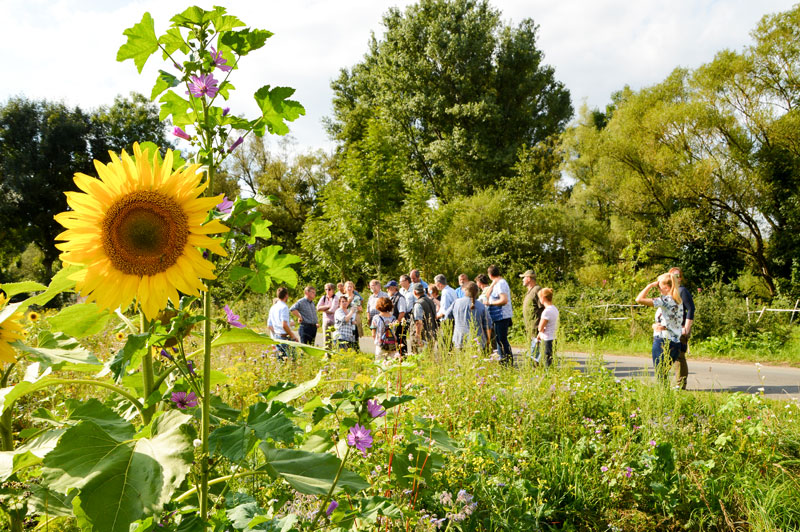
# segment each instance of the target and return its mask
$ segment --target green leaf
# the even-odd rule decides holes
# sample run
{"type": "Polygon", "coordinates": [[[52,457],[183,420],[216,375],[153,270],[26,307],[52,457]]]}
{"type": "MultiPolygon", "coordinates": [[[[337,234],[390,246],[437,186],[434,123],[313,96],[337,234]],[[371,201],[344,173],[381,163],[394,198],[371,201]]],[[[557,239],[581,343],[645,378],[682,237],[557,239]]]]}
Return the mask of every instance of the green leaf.
{"type": "Polygon", "coordinates": [[[290,265],[298,263],[302,260],[297,256],[289,254],[280,254],[281,246],[273,245],[257,251],[254,256],[255,261],[259,267],[259,272],[269,276],[271,278],[287,284],[292,287],[296,286],[298,278],[296,272],[290,265]]]}
{"type": "Polygon", "coordinates": [[[154,101],[156,97],[169,88],[175,87],[180,84],[180,80],[173,75],[163,70],[159,70],[159,75],[153,87],[151,94],[151,100],[154,101]]]}
{"type": "Polygon", "coordinates": [[[78,338],[83,338],[98,333],[103,330],[111,317],[111,314],[107,311],[98,307],[96,303],[86,303],[84,304],[78,304],[66,307],[57,314],[47,320],[54,330],[63,332],[70,336],[78,338]]]}
{"type": "Polygon", "coordinates": [[[18,399],[23,396],[48,386],[59,379],[49,376],[52,368],[47,368],[40,376],[38,371],[41,364],[37,362],[30,365],[26,368],[24,379],[16,384],[12,386],[0,389],[0,414],[3,414],[4,409],[9,408],[18,399]]]}
{"type": "Polygon", "coordinates": [[[251,269],[239,266],[234,266],[230,271],[229,276],[232,281],[237,281],[243,279],[252,277],[256,272],[252,271],[251,269]]]}
{"type": "Polygon", "coordinates": [[[127,59],[133,59],[140,74],[147,60],[152,54],[158,50],[158,42],[154,28],[154,22],[150,14],[146,12],[143,16],[141,21],[130,28],[127,29],[122,33],[129,38],[126,43],[120,47],[116,59],[121,62],[127,59]]]}
{"type": "Polygon", "coordinates": [[[191,417],[173,410],[152,420],[151,437],[132,440],[119,440],[93,421],[86,420],[71,428],[62,436],[57,447],[44,458],[43,478],[49,488],[61,493],[68,493],[70,489],[77,488],[79,501],[73,504],[76,515],[91,525],[96,532],[128,532],[130,523],[142,517],[159,511],[170,499],[173,492],[182,482],[191,465],[193,454],[192,441],[195,433],[189,424],[191,417]]]}
{"type": "Polygon", "coordinates": [[[165,60],[169,57],[165,54],[171,54],[177,50],[181,50],[183,53],[188,54],[190,49],[181,34],[179,28],[175,27],[171,27],[159,38],[158,42],[164,47],[165,51],[163,57],[165,60]]]}
{"type": "Polygon", "coordinates": [[[257,238],[269,239],[272,236],[269,228],[272,224],[272,222],[268,220],[264,220],[259,217],[251,223],[250,236],[246,241],[250,244],[254,244],[257,238]]]}
{"type": "Polygon", "coordinates": [[[30,353],[45,366],[55,366],[59,364],[79,364],[99,365],[100,361],[96,358],[94,354],[83,347],[79,345],[78,341],[60,332],[54,334],[49,331],[42,331],[39,335],[36,347],[24,344],[19,345],[19,349],[24,352],[30,353]]]}
{"type": "Polygon", "coordinates": [[[227,31],[220,34],[219,42],[223,45],[230,48],[236,53],[242,56],[252,51],[263,47],[267,39],[274,34],[266,30],[250,29],[237,31],[227,31]]]}
{"type": "Polygon", "coordinates": [[[391,518],[397,518],[402,516],[402,510],[395,505],[391,500],[384,497],[374,496],[368,499],[363,499],[360,501],[358,517],[370,523],[376,523],[379,516],[383,516],[391,518]]]}
{"type": "Polygon", "coordinates": [[[236,90],[232,83],[228,81],[224,81],[224,82],[220,84],[218,88],[218,92],[225,100],[229,100],[229,92],[232,90],[236,90]]]}
{"type": "Polygon", "coordinates": [[[419,449],[415,443],[406,446],[402,453],[395,453],[392,465],[392,473],[398,485],[403,488],[409,488],[413,483],[413,476],[424,478],[430,485],[432,473],[442,467],[444,463],[442,455],[435,453],[429,454],[425,449],[419,449]],[[409,472],[410,468],[414,468],[414,473],[409,472]]]}
{"type": "Polygon", "coordinates": [[[201,8],[196,6],[193,6],[188,8],[181,13],[174,16],[170,19],[172,23],[179,26],[190,27],[190,28],[194,25],[200,25],[204,22],[204,17],[207,12],[201,8]]]}
{"type": "Polygon", "coordinates": [[[68,278],[83,268],[75,266],[69,266],[56,273],[52,279],[47,289],[42,293],[32,297],[22,302],[20,309],[21,311],[32,305],[37,305],[41,306],[46,304],[57,295],[73,288],[77,282],[68,278]]]}
{"type": "Polygon", "coordinates": [[[283,406],[275,404],[257,403],[250,406],[248,411],[247,424],[259,439],[264,440],[270,439],[286,443],[290,443],[294,441],[295,434],[303,433],[294,423],[283,414],[283,406]]]}
{"type": "Polygon", "coordinates": [[[251,447],[252,440],[252,432],[246,425],[229,425],[216,428],[209,436],[209,449],[212,454],[221,455],[235,463],[243,461],[246,457],[251,447]]]}
{"type": "Polygon", "coordinates": [[[318,385],[322,376],[322,371],[319,371],[315,377],[298,385],[277,394],[268,399],[269,402],[276,401],[288,404],[291,401],[300,397],[318,385]]]}
{"type": "Polygon", "coordinates": [[[225,331],[212,341],[212,347],[218,347],[226,345],[251,343],[265,345],[273,345],[281,343],[293,346],[310,355],[325,355],[325,349],[295,342],[281,341],[277,341],[264,334],[258,333],[248,328],[234,328],[225,331]]]}
{"type": "Polygon", "coordinates": [[[124,374],[129,366],[138,367],[142,357],[147,353],[147,343],[149,338],[149,334],[145,333],[144,334],[128,335],[125,345],[116,354],[113,360],[108,363],[108,366],[111,370],[115,381],[120,379],[124,374]]]}
{"type": "Polygon", "coordinates": [[[67,419],[78,421],[90,420],[97,424],[116,439],[120,440],[124,440],[133,438],[136,431],[132,424],[127,421],[110,408],[102,404],[99,400],[93,398],[84,402],[71,399],[67,400],[67,406],[71,411],[67,419]]]}
{"type": "Polygon", "coordinates": [[[0,481],[5,481],[13,474],[25,468],[40,464],[45,455],[55,448],[61,435],[65,432],[65,429],[55,429],[46,431],[31,440],[11,451],[6,451],[0,452],[0,481]]]}
{"type": "Polygon", "coordinates": [[[269,131],[274,134],[283,135],[288,133],[289,129],[283,120],[293,121],[301,115],[305,115],[305,110],[298,102],[286,99],[296,91],[288,87],[277,87],[271,90],[269,84],[259,89],[254,95],[256,101],[262,113],[263,119],[269,131]]]}
{"type": "MultiPolygon", "coordinates": [[[[336,474],[342,462],[337,457],[327,453],[314,453],[292,449],[274,449],[263,443],[259,446],[264,454],[267,462],[265,469],[272,475],[280,475],[296,490],[303,494],[325,496],[333,484],[336,474]]],[[[369,487],[368,483],[355,473],[343,468],[335,488],[334,493],[345,491],[349,493],[355,493],[369,487]]]]}
{"type": "Polygon", "coordinates": [[[24,282],[0,284],[0,291],[4,291],[8,298],[21,293],[38,292],[46,289],[47,287],[39,283],[31,281],[26,281],[24,282]]]}
{"type": "Polygon", "coordinates": [[[173,91],[169,91],[158,100],[161,104],[159,118],[162,122],[172,115],[172,123],[177,126],[182,127],[188,124],[194,123],[194,119],[190,115],[194,113],[189,113],[192,104],[187,100],[179,96],[173,91]]]}
{"type": "Polygon", "coordinates": [[[318,453],[328,452],[335,445],[330,432],[322,430],[311,433],[305,440],[300,448],[301,450],[318,453]]]}
{"type": "Polygon", "coordinates": [[[27,488],[31,491],[31,495],[27,500],[29,512],[41,514],[48,517],[64,517],[72,515],[72,500],[77,492],[73,492],[67,496],[48,489],[38,484],[29,484],[27,488]]]}

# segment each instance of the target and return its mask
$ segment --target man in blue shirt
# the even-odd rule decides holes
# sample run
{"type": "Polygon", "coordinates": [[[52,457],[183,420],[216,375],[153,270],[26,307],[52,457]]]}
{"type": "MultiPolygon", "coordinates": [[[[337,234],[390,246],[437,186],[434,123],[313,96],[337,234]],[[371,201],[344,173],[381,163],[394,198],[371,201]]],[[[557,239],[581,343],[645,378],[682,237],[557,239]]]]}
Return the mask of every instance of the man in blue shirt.
{"type": "Polygon", "coordinates": [[[453,306],[456,300],[456,291],[447,285],[446,277],[442,274],[437,274],[434,279],[434,283],[440,292],[441,296],[439,311],[437,315],[438,320],[452,319],[452,314],[453,306]]]}

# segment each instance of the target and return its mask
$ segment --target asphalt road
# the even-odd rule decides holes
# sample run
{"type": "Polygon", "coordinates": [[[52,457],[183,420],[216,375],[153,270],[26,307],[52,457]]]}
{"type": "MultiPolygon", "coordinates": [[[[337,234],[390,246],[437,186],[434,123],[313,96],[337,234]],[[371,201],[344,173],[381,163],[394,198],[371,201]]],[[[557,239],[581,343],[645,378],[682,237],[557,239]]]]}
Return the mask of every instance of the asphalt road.
{"type": "MultiPolygon", "coordinates": [[[[690,351],[688,360],[689,374],[687,382],[687,390],[702,391],[760,393],[769,398],[787,400],[800,400],[800,368],[760,365],[744,362],[727,362],[692,360],[690,351]]],[[[631,356],[603,355],[604,364],[619,378],[654,378],[652,359],[648,356],[631,356]]],[[[575,362],[580,370],[584,368],[590,355],[586,353],[567,352],[562,354],[565,360],[575,362]]],[[[374,353],[374,345],[371,338],[362,336],[360,343],[361,351],[374,353]]],[[[515,349],[516,357],[520,356],[515,349]]]]}

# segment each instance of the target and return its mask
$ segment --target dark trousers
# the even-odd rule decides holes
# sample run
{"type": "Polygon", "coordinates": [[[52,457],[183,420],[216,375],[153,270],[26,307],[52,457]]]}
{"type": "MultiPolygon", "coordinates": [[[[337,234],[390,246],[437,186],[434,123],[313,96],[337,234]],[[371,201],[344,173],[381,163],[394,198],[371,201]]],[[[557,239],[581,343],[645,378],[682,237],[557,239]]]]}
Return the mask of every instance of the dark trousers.
{"type": "Polygon", "coordinates": [[[512,318],[505,318],[494,322],[494,329],[497,340],[497,348],[502,364],[513,364],[513,355],[508,338],[509,329],[512,323],[512,318]]]}
{"type": "Polygon", "coordinates": [[[688,335],[681,335],[680,340],[680,351],[676,366],[676,379],[681,389],[686,390],[688,375],[689,374],[686,356],[688,351],[688,335]]]}
{"type": "Polygon", "coordinates": [[[317,324],[311,324],[301,323],[298,330],[299,334],[300,342],[309,345],[314,345],[316,337],[317,331],[317,324]]]}
{"type": "Polygon", "coordinates": [[[669,357],[669,368],[671,368],[672,364],[678,360],[680,353],[680,343],[670,341],[660,337],[653,337],[652,353],[651,351],[654,366],[657,376],[662,379],[666,379],[667,375],[662,365],[665,355],[669,357]]]}

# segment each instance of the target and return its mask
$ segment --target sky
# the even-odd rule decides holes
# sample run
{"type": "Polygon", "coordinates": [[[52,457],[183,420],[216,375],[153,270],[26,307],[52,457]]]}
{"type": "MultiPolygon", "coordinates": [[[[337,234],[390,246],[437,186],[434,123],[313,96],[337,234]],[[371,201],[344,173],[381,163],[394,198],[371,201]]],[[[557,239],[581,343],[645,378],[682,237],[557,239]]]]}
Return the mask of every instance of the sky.
{"type": "MultiPolygon", "coordinates": [[[[503,21],[515,25],[525,18],[532,18],[539,27],[537,47],[544,52],[545,62],[555,68],[556,77],[570,90],[576,110],[583,104],[603,109],[613,92],[629,84],[634,90],[660,82],[676,67],[695,68],[711,60],[721,49],[741,50],[752,41],[749,34],[764,14],[790,10],[794,1],[787,0],[575,0],[491,0],[491,5],[502,12],[503,21]]],[[[153,55],[140,76],[132,61],[116,62],[116,51],[126,40],[122,32],[140,20],[144,12],[152,14],[158,36],[166,30],[170,17],[193,4],[166,0],[0,0],[0,47],[4,52],[4,74],[0,89],[0,104],[15,96],[58,101],[87,110],[113,103],[114,96],[134,91],[149,95],[159,67],[166,69],[159,56],[153,55]]],[[[383,35],[382,16],[392,6],[402,8],[414,2],[406,0],[230,0],[218,2],[251,27],[274,32],[265,47],[245,57],[230,79],[236,88],[229,103],[235,113],[252,119],[258,111],[251,95],[262,85],[295,87],[294,98],[304,105],[307,114],[289,125],[298,150],[333,147],[324,130],[322,119],[332,113],[330,81],[343,69],[362,61],[371,34],[383,35]]],[[[213,5],[197,4],[209,10],[213,5]]]]}

